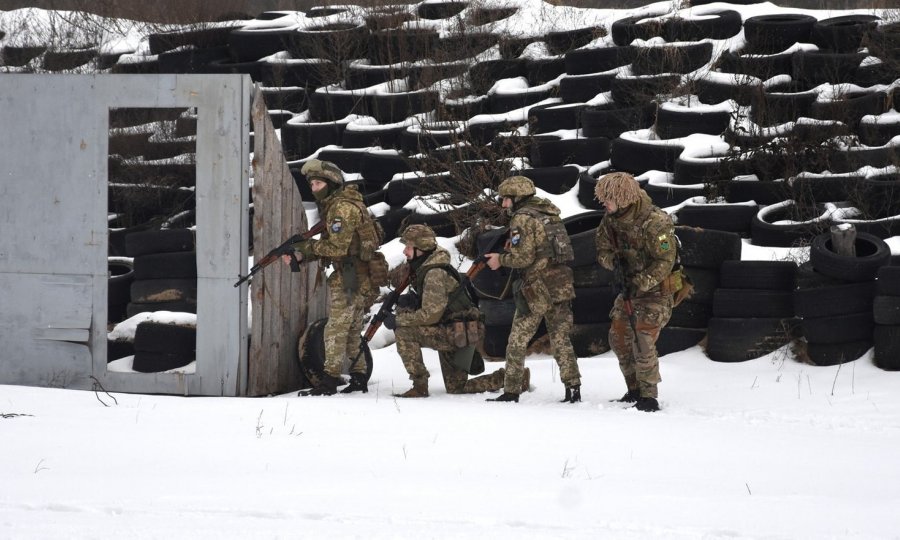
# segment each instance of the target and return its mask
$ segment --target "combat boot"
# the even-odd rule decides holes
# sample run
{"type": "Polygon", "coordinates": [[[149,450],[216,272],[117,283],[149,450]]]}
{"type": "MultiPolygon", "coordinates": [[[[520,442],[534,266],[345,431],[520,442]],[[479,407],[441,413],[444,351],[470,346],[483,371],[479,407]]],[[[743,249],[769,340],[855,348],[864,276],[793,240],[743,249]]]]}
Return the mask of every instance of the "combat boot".
{"type": "Polygon", "coordinates": [[[657,399],[650,397],[640,397],[634,407],[639,410],[645,412],[655,412],[660,410],[659,405],[657,399]]]}
{"type": "Polygon", "coordinates": [[[634,403],[638,401],[640,397],[640,394],[638,390],[629,390],[620,398],[615,400],[611,400],[611,401],[623,403],[634,403]]]}
{"type": "Polygon", "coordinates": [[[324,373],[319,377],[319,382],[307,393],[303,393],[302,390],[300,395],[325,396],[333,395],[337,393],[337,387],[341,380],[324,373]]]}
{"type": "Polygon", "coordinates": [[[581,402],[580,384],[575,386],[565,388],[565,396],[561,403],[572,403],[581,402]]]}
{"type": "Polygon", "coordinates": [[[518,403],[519,399],[519,394],[515,393],[508,392],[504,392],[503,394],[495,398],[489,398],[485,401],[502,402],[513,402],[518,403]]]}
{"type": "Polygon", "coordinates": [[[358,373],[352,373],[350,376],[350,384],[339,392],[343,394],[348,394],[353,392],[360,391],[366,394],[368,390],[367,385],[366,375],[358,373]]]}
{"type": "Polygon", "coordinates": [[[428,387],[428,380],[427,379],[415,380],[413,382],[413,387],[404,393],[400,394],[394,394],[394,397],[407,398],[425,398],[429,396],[428,387]]]}

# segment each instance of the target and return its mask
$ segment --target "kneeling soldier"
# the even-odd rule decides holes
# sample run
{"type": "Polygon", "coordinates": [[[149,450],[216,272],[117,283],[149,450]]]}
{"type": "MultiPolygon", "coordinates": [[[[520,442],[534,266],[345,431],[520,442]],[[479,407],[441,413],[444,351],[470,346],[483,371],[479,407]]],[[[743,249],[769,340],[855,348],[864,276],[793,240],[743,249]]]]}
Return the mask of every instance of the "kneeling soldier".
{"type": "Polygon", "coordinates": [[[421,348],[426,347],[439,351],[440,364],[446,390],[450,394],[475,393],[500,390],[503,386],[506,371],[502,368],[489,375],[468,379],[468,374],[483,372],[483,360],[474,347],[484,334],[480,313],[474,305],[458,273],[450,264],[450,253],[437,245],[434,233],[428,226],[415,224],[406,228],[401,237],[410,273],[410,284],[413,292],[405,297],[412,300],[406,303],[407,307],[399,308],[395,317],[386,319],[385,326],[394,329],[398,351],[414,387],[397,397],[409,398],[428,397],[428,383],[429,373],[424,365],[421,348]]]}

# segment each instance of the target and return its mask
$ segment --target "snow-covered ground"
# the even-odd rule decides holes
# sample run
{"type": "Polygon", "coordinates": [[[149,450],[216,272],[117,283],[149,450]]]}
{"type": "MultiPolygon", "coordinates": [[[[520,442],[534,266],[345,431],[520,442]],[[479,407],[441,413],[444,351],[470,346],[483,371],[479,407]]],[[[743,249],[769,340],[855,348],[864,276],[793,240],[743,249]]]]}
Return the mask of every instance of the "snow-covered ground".
{"type": "Polygon", "coordinates": [[[563,390],[554,361],[545,355],[529,356],[533,390],[517,404],[485,403],[485,395],[449,396],[443,391],[435,353],[426,350],[426,363],[432,373],[430,399],[398,400],[390,395],[410,384],[393,346],[374,351],[375,367],[369,393],[328,397],[188,398],[1,386],[0,539],[90,538],[567,538],[666,539],[783,538],[898,538],[900,491],[900,374],[880,371],[867,356],[840,367],[816,367],[798,363],[783,351],[741,364],[715,364],[698,347],[662,358],[661,412],[649,415],[607,401],[625,392],[613,353],[581,359],[584,403],[558,404],[563,390]]]}

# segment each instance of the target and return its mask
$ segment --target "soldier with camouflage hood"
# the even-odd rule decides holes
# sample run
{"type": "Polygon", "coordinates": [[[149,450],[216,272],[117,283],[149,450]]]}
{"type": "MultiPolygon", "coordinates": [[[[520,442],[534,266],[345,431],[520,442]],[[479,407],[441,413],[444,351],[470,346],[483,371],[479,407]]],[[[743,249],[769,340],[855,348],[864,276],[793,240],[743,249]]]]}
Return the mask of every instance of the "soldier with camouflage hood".
{"type": "MultiPolygon", "coordinates": [[[[332,267],[333,271],[327,279],[330,300],[329,318],[324,330],[325,353],[324,372],[320,382],[311,391],[311,395],[330,395],[336,393],[343,364],[348,355],[355,357],[360,344],[364,315],[376,298],[377,288],[371,283],[367,261],[372,258],[380,240],[373,237],[374,224],[361,195],[354,186],[345,186],[341,170],[333,163],[312,159],[305,163],[301,170],[309,182],[318,206],[320,216],[326,226],[321,238],[308,240],[294,246],[298,257],[308,260],[319,260],[323,265],[332,267]]],[[[351,384],[341,392],[367,391],[367,366],[363,359],[351,367],[351,384]]]]}
{"type": "Polygon", "coordinates": [[[413,384],[412,388],[396,397],[409,398],[429,397],[428,380],[430,375],[424,364],[421,349],[427,347],[439,351],[440,365],[446,391],[450,394],[476,393],[499,390],[503,385],[505,371],[503,367],[491,374],[469,379],[468,374],[483,371],[483,362],[473,343],[465,343],[466,327],[459,322],[468,322],[470,328],[481,324],[480,314],[470,298],[457,272],[450,264],[450,253],[437,245],[433,230],[425,225],[414,224],[407,227],[401,236],[409,271],[412,292],[404,296],[409,300],[403,308],[398,308],[396,316],[385,320],[385,326],[394,329],[398,352],[413,384]],[[461,341],[459,331],[464,333],[461,341]]]}
{"type": "Polygon", "coordinates": [[[597,199],[603,203],[606,213],[596,233],[597,258],[600,265],[617,273],[620,290],[610,314],[612,322],[609,334],[610,344],[616,355],[627,386],[627,392],[618,402],[634,402],[639,410],[651,412],[659,409],[657,384],[661,381],[658,358],[655,344],[663,327],[668,323],[673,307],[673,293],[680,288],[680,272],[673,273],[677,248],[673,223],[668,214],[652,204],[651,200],[630,174],[619,172],[605,175],[597,182],[595,192],[597,199]]]}
{"type": "Polygon", "coordinates": [[[494,270],[504,266],[515,269],[514,295],[516,302],[516,310],[506,352],[506,374],[503,394],[492,401],[505,401],[518,402],[520,393],[528,388],[524,386],[524,360],[528,343],[543,319],[546,323],[554,356],[559,366],[561,379],[565,386],[565,403],[581,401],[579,368],[570,337],[573,326],[571,304],[574,294],[572,270],[564,263],[572,258],[572,247],[559,218],[560,210],[547,200],[535,196],[535,188],[531,180],[523,176],[513,176],[503,181],[498,188],[503,207],[511,213],[510,234],[507,251],[501,254],[493,253],[487,254],[489,267],[494,270]]]}

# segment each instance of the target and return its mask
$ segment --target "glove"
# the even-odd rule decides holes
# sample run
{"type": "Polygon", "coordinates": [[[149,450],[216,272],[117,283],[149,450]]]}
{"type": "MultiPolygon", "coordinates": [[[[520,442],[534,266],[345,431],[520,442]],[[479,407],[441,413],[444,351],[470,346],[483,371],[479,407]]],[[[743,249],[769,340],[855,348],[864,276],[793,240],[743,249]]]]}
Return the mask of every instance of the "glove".
{"type": "Polygon", "coordinates": [[[396,314],[390,313],[384,318],[383,325],[388,329],[393,331],[396,327],[396,314]]]}

